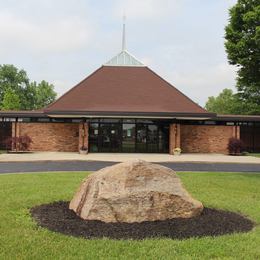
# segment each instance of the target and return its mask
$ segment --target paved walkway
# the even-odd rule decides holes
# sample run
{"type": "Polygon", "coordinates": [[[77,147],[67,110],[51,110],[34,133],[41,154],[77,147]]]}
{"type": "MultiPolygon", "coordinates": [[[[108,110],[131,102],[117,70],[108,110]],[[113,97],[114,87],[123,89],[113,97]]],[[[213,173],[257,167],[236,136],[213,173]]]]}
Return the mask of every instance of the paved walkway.
{"type": "MultiPolygon", "coordinates": [[[[51,161],[47,162],[43,161],[41,162],[0,162],[0,174],[9,173],[34,172],[62,171],[95,171],[107,166],[111,166],[117,162],[86,161],[56,161],[58,162],[51,161]]],[[[199,163],[169,162],[159,163],[176,171],[192,171],[225,172],[255,172],[260,173],[260,164],[251,164],[217,163],[199,163]]]]}
{"type": "Polygon", "coordinates": [[[220,154],[183,154],[179,156],[175,156],[167,154],[137,154],[103,153],[91,153],[87,155],[83,155],[76,153],[52,152],[34,152],[36,153],[16,154],[0,154],[0,162],[23,162],[46,161],[91,161],[114,162],[121,162],[137,158],[152,162],[193,162],[216,163],[229,163],[252,164],[260,164],[260,158],[249,156],[231,156],[220,154]]]}

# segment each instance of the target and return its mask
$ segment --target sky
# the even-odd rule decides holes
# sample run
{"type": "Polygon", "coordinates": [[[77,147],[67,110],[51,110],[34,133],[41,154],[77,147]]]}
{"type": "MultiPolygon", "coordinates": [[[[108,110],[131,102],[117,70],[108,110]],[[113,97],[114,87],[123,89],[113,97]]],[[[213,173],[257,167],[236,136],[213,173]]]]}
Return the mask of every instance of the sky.
{"type": "Polygon", "coordinates": [[[0,64],[11,64],[26,71],[30,79],[37,81],[45,80],[53,84],[59,96],[67,91],[114,56],[121,51],[122,39],[122,19],[124,12],[126,16],[126,46],[128,51],[153,70],[203,107],[209,96],[216,96],[225,88],[235,89],[236,70],[234,66],[229,65],[224,46],[224,29],[228,22],[228,10],[237,0],[101,0],[22,0],[0,0],[0,64]]]}

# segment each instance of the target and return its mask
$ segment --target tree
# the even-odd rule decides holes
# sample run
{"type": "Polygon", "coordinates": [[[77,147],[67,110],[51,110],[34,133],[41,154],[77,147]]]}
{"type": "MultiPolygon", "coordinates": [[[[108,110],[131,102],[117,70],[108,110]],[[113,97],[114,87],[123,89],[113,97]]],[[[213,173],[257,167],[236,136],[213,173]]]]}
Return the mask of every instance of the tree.
{"type": "Polygon", "coordinates": [[[7,92],[8,90],[10,95],[10,89],[20,97],[22,96],[24,90],[29,84],[29,80],[25,71],[23,70],[19,70],[15,67],[12,65],[0,65],[0,109],[2,106],[3,99],[5,95],[6,90],[7,92]]]}
{"type": "Polygon", "coordinates": [[[23,70],[18,70],[15,66],[11,65],[0,65],[0,109],[9,109],[6,107],[10,107],[10,109],[15,109],[28,110],[39,109],[44,107],[48,105],[55,100],[57,95],[54,90],[54,86],[43,80],[38,85],[35,81],[30,83],[27,73],[23,70]],[[14,97],[15,105],[12,106],[9,101],[12,96],[14,97]],[[3,100],[6,93],[8,101],[5,101],[5,104],[3,104],[3,100]],[[19,107],[17,101],[19,97],[19,107]]]}
{"type": "Polygon", "coordinates": [[[209,97],[205,107],[209,112],[213,112],[219,114],[241,114],[241,113],[244,108],[244,107],[237,97],[237,95],[235,95],[231,89],[225,89],[216,97],[212,97],[214,96],[209,97]]]}
{"type": "Polygon", "coordinates": [[[2,102],[2,109],[5,110],[19,110],[21,106],[20,102],[20,98],[19,97],[15,92],[15,91],[10,88],[8,88],[5,92],[2,102]]]}
{"type": "Polygon", "coordinates": [[[260,114],[260,0],[238,0],[237,4],[230,9],[230,18],[229,23],[225,30],[225,38],[226,40],[225,45],[228,56],[229,63],[238,67],[237,87],[239,100],[246,104],[244,113],[251,114],[260,114]]]}
{"type": "Polygon", "coordinates": [[[54,86],[43,80],[38,85],[36,89],[36,104],[37,108],[41,108],[46,106],[56,100],[57,94],[54,90],[54,86]]]}
{"type": "Polygon", "coordinates": [[[31,83],[29,83],[24,89],[24,91],[20,94],[21,98],[22,105],[21,103],[21,105],[22,109],[27,110],[31,110],[36,109],[38,108],[36,104],[37,102],[37,83],[35,82],[31,83]]]}

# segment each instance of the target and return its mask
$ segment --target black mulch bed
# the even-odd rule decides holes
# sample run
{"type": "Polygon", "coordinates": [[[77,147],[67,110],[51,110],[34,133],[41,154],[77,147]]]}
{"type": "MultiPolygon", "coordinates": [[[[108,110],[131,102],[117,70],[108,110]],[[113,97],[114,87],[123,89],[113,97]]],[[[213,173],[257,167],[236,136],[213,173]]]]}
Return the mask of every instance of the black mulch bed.
{"type": "Polygon", "coordinates": [[[31,209],[31,214],[38,224],[40,226],[48,229],[52,231],[59,232],[68,235],[87,238],[87,239],[94,238],[129,239],[161,238],[184,239],[193,237],[216,236],[240,232],[248,232],[254,227],[254,223],[248,219],[236,213],[208,208],[205,208],[200,216],[189,219],[174,219],[170,220],[136,223],[106,223],[99,221],[85,221],[80,218],[71,210],[69,210],[69,202],[60,201],[48,204],[37,206],[31,209]]]}

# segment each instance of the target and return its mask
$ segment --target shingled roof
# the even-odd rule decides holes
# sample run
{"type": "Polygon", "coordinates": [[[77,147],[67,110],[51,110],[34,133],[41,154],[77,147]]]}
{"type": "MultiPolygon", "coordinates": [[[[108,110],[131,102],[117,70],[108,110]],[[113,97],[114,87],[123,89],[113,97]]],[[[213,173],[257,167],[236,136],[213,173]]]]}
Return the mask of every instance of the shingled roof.
{"type": "Polygon", "coordinates": [[[55,102],[48,106],[43,112],[50,114],[92,115],[90,114],[101,115],[130,114],[134,115],[143,114],[150,114],[194,116],[212,116],[212,113],[209,113],[175,88],[147,67],[143,66],[102,66],[97,70],[69,91],[62,96],[55,102]]]}

